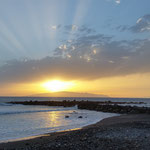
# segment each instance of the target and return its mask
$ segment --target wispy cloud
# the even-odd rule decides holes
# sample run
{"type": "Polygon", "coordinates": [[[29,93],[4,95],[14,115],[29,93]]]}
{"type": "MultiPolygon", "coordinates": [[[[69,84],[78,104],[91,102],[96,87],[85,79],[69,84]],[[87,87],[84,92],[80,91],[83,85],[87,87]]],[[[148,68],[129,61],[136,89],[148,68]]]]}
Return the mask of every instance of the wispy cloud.
{"type": "Polygon", "coordinates": [[[115,29],[121,32],[123,32],[129,30],[130,27],[126,25],[120,25],[115,28],[115,29]]]}
{"type": "Polygon", "coordinates": [[[65,33],[66,34],[75,34],[79,36],[80,35],[87,34],[85,35],[90,34],[97,32],[93,29],[84,25],[80,26],[73,24],[69,25],[66,25],[62,26],[64,25],[60,25],[56,26],[58,25],[51,26],[51,28],[49,29],[54,30],[58,30],[65,33]]]}

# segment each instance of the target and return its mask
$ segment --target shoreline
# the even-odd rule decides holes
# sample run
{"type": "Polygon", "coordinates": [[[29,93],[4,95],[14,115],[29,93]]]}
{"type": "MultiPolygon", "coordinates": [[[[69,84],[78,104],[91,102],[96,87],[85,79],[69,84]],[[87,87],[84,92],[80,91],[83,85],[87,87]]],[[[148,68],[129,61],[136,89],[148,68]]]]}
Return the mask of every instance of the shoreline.
{"type": "MultiPolygon", "coordinates": [[[[133,141],[139,140],[142,139],[140,145],[141,144],[145,144],[147,143],[143,142],[143,138],[146,140],[150,141],[150,115],[148,114],[129,114],[127,115],[122,115],[113,117],[109,117],[102,120],[94,124],[86,126],[80,129],[71,131],[64,131],[45,134],[41,135],[40,137],[36,137],[32,139],[28,139],[24,140],[5,143],[0,143],[0,149],[45,149],[45,150],[49,148],[52,149],[65,149],[67,150],[67,147],[70,147],[72,149],[77,149],[79,143],[81,149],[83,143],[90,147],[101,141],[98,141],[95,143],[96,142],[92,139],[96,140],[98,139],[94,137],[99,133],[98,137],[99,139],[99,135],[102,143],[104,145],[103,149],[105,148],[109,149],[107,146],[109,146],[106,141],[108,140],[109,141],[111,137],[112,137],[119,133],[124,140],[121,142],[125,142],[126,145],[126,141],[124,138],[125,134],[121,134],[125,128],[129,128],[131,131],[137,130],[137,134],[142,133],[141,131],[148,133],[148,138],[143,137],[144,136],[139,136],[139,139],[133,139],[133,141]],[[110,133],[109,139],[108,136],[103,136],[101,137],[105,132],[109,135],[110,133]],[[111,136],[111,132],[118,129],[122,129],[119,131],[115,131],[111,136]],[[140,126],[140,123],[142,128],[138,128],[141,129],[138,131],[137,125],[140,126]],[[72,140],[71,144],[70,146],[70,141],[68,144],[68,140],[72,140]],[[90,145],[88,141],[88,139],[90,141],[90,145]]],[[[118,143],[118,141],[113,141],[113,143],[120,147],[121,146],[123,146],[118,143]]],[[[130,143],[129,147],[133,149],[135,145],[130,143]]],[[[147,147],[147,150],[150,146],[145,145],[143,145],[147,147]]],[[[132,133],[127,133],[132,135],[132,133]]],[[[88,149],[90,148],[85,148],[88,149]]]]}
{"type": "Polygon", "coordinates": [[[37,135],[30,136],[26,137],[13,139],[9,140],[2,141],[2,143],[0,140],[0,145],[3,144],[11,143],[24,141],[29,140],[36,139],[34,138],[39,138],[43,137],[48,136],[51,134],[56,133],[67,132],[71,131],[80,130],[85,127],[89,126],[91,125],[89,125],[79,128],[70,129],[59,131],[54,132],[56,131],[52,132],[50,132],[37,135]]]}
{"type": "Polygon", "coordinates": [[[0,141],[0,144],[9,143],[22,141],[29,140],[42,137],[46,136],[50,136],[48,135],[55,133],[67,132],[71,131],[80,130],[89,126],[91,126],[98,123],[99,122],[100,122],[104,119],[113,117],[118,116],[120,116],[120,114],[117,114],[113,116],[109,116],[105,118],[101,118],[100,120],[95,121],[91,123],[88,123],[84,125],[81,127],[72,128],[68,129],[64,129],[56,131],[42,133],[37,135],[33,135],[25,137],[15,138],[13,139],[0,141]]]}

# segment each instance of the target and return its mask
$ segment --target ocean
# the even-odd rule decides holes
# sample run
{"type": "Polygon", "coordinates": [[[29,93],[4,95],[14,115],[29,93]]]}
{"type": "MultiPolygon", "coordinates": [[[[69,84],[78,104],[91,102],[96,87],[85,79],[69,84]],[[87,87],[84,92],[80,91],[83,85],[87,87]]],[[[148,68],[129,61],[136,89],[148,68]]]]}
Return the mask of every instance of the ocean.
{"type": "Polygon", "coordinates": [[[79,100],[100,101],[115,101],[132,102],[145,102],[142,104],[131,104],[129,105],[134,105],[150,107],[150,99],[142,99],[144,98],[139,99],[127,98],[55,98],[48,98],[28,97],[0,97],[0,142],[5,142],[22,139],[23,138],[27,138],[47,133],[67,130],[79,128],[81,128],[84,126],[95,123],[105,118],[119,115],[120,114],[108,113],[98,112],[94,111],[82,110],[78,110],[77,107],[59,107],[41,106],[21,105],[9,104],[5,102],[16,101],[25,101],[30,100],[35,101],[33,100],[41,101],[56,100],[54,101],[69,100],[73,100],[75,99],[81,101],[79,100]],[[68,118],[64,117],[66,116],[70,116],[68,118]],[[83,116],[80,119],[79,116],[83,116]]]}

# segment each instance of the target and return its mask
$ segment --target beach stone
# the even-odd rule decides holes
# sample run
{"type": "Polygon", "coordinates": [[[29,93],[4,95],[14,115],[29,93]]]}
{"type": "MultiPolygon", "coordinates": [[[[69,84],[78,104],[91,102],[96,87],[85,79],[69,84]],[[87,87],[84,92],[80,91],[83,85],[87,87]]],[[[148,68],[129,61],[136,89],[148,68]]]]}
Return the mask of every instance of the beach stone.
{"type": "Polygon", "coordinates": [[[80,118],[84,118],[81,116],[77,117],[80,118]]]}
{"type": "Polygon", "coordinates": [[[65,118],[69,118],[68,114],[67,116],[66,114],[65,118]]]}

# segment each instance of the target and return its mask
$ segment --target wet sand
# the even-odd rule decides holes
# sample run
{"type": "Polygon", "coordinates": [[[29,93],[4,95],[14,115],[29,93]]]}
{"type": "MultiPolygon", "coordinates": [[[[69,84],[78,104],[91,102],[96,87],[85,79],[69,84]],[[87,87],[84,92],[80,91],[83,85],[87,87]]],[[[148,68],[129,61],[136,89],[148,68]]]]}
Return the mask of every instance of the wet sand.
{"type": "Polygon", "coordinates": [[[25,140],[13,142],[4,143],[0,144],[0,149],[15,149],[32,150],[30,149],[37,150],[48,150],[46,149],[55,150],[132,150],[149,150],[150,148],[150,115],[148,114],[133,114],[129,115],[122,115],[120,116],[107,118],[95,124],[87,126],[81,129],[72,131],[59,132],[47,134],[36,138],[25,140]]]}

